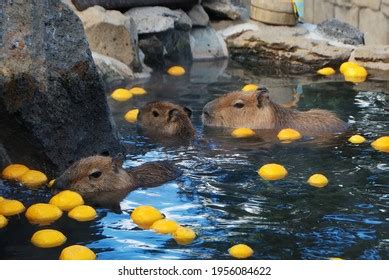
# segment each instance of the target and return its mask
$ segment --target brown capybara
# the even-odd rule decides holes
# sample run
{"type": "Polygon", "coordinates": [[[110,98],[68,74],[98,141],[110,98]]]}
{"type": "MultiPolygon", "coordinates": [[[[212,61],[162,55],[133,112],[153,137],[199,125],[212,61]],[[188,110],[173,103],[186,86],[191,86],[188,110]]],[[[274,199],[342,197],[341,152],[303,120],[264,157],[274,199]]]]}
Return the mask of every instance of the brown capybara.
{"type": "Polygon", "coordinates": [[[308,111],[303,111],[293,110],[272,102],[269,98],[268,90],[265,88],[261,88],[257,91],[247,92],[234,92],[226,94],[206,104],[203,109],[202,120],[205,126],[232,128],[245,127],[258,130],[280,130],[284,128],[292,128],[307,136],[314,136],[325,135],[342,132],[347,129],[347,124],[330,111],[318,109],[312,109],[308,111]]]}
{"type": "Polygon", "coordinates": [[[70,166],[60,177],[56,179],[53,188],[53,194],[63,190],[70,190],[79,193],[87,203],[112,209],[116,212],[120,212],[120,207],[119,203],[124,199],[129,192],[141,187],[150,187],[157,186],[177,178],[182,173],[172,164],[165,161],[146,163],[127,171],[122,168],[122,162],[120,158],[113,159],[112,157],[96,155],[79,160],[70,166]]]}
{"type": "Polygon", "coordinates": [[[160,138],[164,137],[179,140],[189,140],[193,139],[195,135],[195,131],[190,119],[192,113],[190,109],[170,102],[162,101],[155,101],[147,104],[139,111],[137,124],[140,131],[147,136],[154,138],[160,138]]]}

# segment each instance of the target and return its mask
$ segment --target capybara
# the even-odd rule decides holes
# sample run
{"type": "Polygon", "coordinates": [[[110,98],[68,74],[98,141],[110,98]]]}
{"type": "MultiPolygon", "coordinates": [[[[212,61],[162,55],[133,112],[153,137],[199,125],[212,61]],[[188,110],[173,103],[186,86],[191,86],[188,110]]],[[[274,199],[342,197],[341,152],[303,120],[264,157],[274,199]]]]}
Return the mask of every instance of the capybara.
{"type": "Polygon", "coordinates": [[[313,109],[306,111],[302,111],[294,110],[272,102],[269,98],[268,90],[265,88],[260,88],[259,90],[250,92],[234,92],[226,94],[206,104],[203,109],[202,120],[205,126],[232,128],[245,127],[257,130],[280,130],[284,128],[292,128],[307,136],[316,136],[337,133],[341,132],[347,129],[347,124],[330,111],[318,109],[313,109]]]}
{"type": "Polygon", "coordinates": [[[195,135],[195,131],[190,119],[192,112],[189,108],[185,107],[165,101],[155,101],[147,104],[142,108],[140,110],[138,116],[138,126],[140,131],[148,137],[162,139],[160,138],[165,138],[179,140],[189,140],[193,139],[195,135]]]}
{"type": "Polygon", "coordinates": [[[157,186],[177,178],[181,173],[172,163],[164,161],[160,161],[143,164],[129,170],[122,169],[122,161],[119,157],[115,158],[97,155],[81,159],[70,166],[60,177],[56,179],[53,188],[53,193],[67,189],[78,193],[84,198],[87,203],[111,209],[116,212],[120,212],[120,207],[119,203],[124,199],[129,192],[141,187],[150,187],[157,186]]]}

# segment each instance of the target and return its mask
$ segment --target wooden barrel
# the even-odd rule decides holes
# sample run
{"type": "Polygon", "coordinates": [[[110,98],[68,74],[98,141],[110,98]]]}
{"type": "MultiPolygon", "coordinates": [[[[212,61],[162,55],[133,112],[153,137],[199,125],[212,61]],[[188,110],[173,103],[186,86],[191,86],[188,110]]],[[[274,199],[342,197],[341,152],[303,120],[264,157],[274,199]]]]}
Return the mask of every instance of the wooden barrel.
{"type": "Polygon", "coordinates": [[[271,0],[273,1],[265,0],[251,0],[251,19],[262,22],[275,25],[285,25],[292,26],[296,25],[297,21],[297,17],[295,14],[293,5],[292,0],[271,0]]]}

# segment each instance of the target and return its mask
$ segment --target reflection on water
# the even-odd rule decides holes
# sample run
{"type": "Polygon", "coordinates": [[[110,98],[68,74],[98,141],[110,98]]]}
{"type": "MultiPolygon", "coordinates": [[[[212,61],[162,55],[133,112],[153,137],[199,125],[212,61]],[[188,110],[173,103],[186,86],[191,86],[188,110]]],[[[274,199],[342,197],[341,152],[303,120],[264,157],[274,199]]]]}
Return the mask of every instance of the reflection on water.
{"type": "MultiPolygon", "coordinates": [[[[312,140],[306,139],[292,144],[282,144],[275,142],[264,142],[259,139],[233,139],[223,130],[203,130],[200,118],[202,108],[205,103],[226,92],[240,89],[244,84],[253,82],[268,86],[273,100],[280,103],[287,103],[298,100],[298,108],[303,110],[317,107],[336,111],[340,117],[352,124],[352,132],[362,133],[370,140],[389,132],[388,84],[377,81],[363,84],[364,89],[348,83],[311,77],[272,77],[255,70],[246,70],[238,65],[226,65],[225,60],[215,63],[195,64],[187,76],[174,78],[157,72],[150,81],[137,84],[146,88],[149,94],[141,97],[136,97],[125,103],[109,102],[124,142],[129,148],[124,167],[132,167],[148,161],[168,159],[174,161],[185,173],[177,180],[153,189],[133,191],[120,205],[126,210],[120,215],[99,209],[99,220],[81,224],[64,217],[51,226],[60,230],[68,237],[67,245],[76,243],[85,244],[97,252],[99,259],[228,259],[227,249],[233,244],[245,242],[255,250],[254,259],[321,259],[335,256],[350,259],[389,259],[389,165],[388,154],[375,152],[368,143],[358,146],[347,143],[347,136],[342,135],[330,141],[312,140]],[[135,126],[124,121],[123,114],[130,109],[141,106],[150,101],[163,99],[176,102],[190,107],[193,111],[193,119],[198,136],[195,142],[188,147],[165,147],[152,143],[137,134],[135,126]],[[199,236],[192,245],[178,246],[171,237],[139,229],[132,223],[127,212],[137,206],[149,204],[159,209],[168,217],[195,229],[199,236]],[[281,163],[288,169],[289,175],[285,180],[273,182],[262,181],[257,174],[258,167],[269,162],[281,163]],[[323,189],[310,188],[305,182],[310,175],[317,172],[326,174],[330,181],[329,186],[323,189]]],[[[12,218],[8,226],[0,231],[0,259],[57,259],[61,248],[41,250],[33,247],[28,240],[38,227],[29,225],[24,217],[12,218]]],[[[45,191],[31,192],[8,182],[1,182],[0,195],[20,199],[28,205],[38,201],[47,201],[49,197],[45,191]]]]}

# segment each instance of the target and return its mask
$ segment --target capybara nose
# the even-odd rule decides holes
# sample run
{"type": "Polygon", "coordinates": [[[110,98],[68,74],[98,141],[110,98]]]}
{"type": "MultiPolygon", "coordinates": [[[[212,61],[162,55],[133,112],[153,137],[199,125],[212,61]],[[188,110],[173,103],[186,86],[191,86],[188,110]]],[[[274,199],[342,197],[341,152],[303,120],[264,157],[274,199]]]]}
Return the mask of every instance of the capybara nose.
{"type": "Polygon", "coordinates": [[[54,183],[52,187],[52,193],[55,194],[59,192],[60,191],[64,190],[68,188],[68,183],[64,180],[60,178],[57,178],[54,183]]]}
{"type": "Polygon", "coordinates": [[[260,87],[258,90],[262,93],[269,93],[268,89],[265,87],[260,87]]]}

